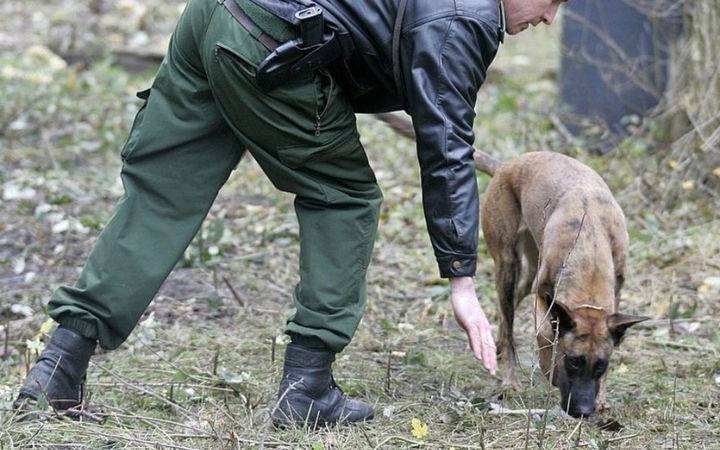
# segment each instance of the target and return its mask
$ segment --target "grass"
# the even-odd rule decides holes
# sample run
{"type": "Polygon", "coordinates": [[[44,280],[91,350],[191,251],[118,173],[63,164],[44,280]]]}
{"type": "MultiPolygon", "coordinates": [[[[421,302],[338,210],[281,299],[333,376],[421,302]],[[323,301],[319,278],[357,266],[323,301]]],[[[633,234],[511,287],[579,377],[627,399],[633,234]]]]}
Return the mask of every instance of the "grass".
{"type": "MultiPolygon", "coordinates": [[[[132,94],[149,83],[150,75],[129,75],[105,63],[80,70],[72,67],[52,72],[52,83],[18,77],[2,80],[6,89],[0,138],[1,191],[0,232],[0,449],[40,448],[187,449],[557,449],[720,449],[720,359],[718,266],[720,221],[711,200],[674,186],[672,178],[653,178],[654,159],[644,151],[653,144],[636,135],[605,158],[593,157],[564,141],[547,114],[557,95],[552,76],[557,64],[556,29],[536,29],[509,41],[478,100],[477,145],[503,158],[534,149],[563,150],[593,166],[609,181],[628,217],[632,249],[622,310],[654,317],[652,321],[632,329],[614,356],[608,378],[610,409],[591,421],[568,420],[557,414],[492,413],[493,404],[512,410],[556,408],[558,393],[538,373],[529,303],[523,304],[518,330],[522,389],[508,392],[471,357],[464,335],[453,319],[446,283],[438,278],[421,210],[414,145],[367,116],[359,116],[360,130],[386,199],[368,283],[368,309],[352,344],[338,357],[334,373],[345,391],[373,403],[377,417],[371,424],[311,431],[300,429],[274,430],[267,425],[281,373],[284,319],[292,312],[289,290],[296,283],[297,229],[290,196],[275,191],[252,160],[245,160],[223,189],[202,230],[126,344],[118,350],[94,356],[87,379],[92,417],[80,422],[42,412],[36,420],[17,422],[10,407],[30,360],[27,343],[37,339],[49,293],[60,283],[71,283],[118,196],[118,152],[137,105],[132,94]],[[648,196],[648,183],[673,193],[674,203],[648,196]],[[419,438],[412,433],[413,418],[427,425],[427,434],[419,438]],[[601,423],[613,424],[615,432],[599,429],[601,423]]],[[[481,241],[477,288],[492,324],[498,324],[490,260],[481,241]]],[[[0,65],[34,74],[18,53],[9,52],[0,58],[0,65]]],[[[488,179],[479,177],[482,190],[488,179]]]]}

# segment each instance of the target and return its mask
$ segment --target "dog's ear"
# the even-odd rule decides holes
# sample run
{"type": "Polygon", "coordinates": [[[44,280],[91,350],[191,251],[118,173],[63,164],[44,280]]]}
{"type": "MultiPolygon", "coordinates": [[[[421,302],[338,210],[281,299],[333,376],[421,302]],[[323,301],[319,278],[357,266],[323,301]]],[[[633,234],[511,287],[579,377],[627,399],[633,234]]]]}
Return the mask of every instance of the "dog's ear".
{"type": "Polygon", "coordinates": [[[553,284],[549,281],[545,281],[539,285],[537,290],[537,294],[541,300],[544,304],[546,309],[550,310],[552,305],[554,302],[555,293],[553,284]]]}
{"type": "Polygon", "coordinates": [[[560,302],[556,301],[554,297],[554,289],[553,284],[549,282],[544,282],[538,288],[538,294],[541,300],[546,306],[552,324],[558,335],[561,336],[575,327],[575,322],[569,308],[560,302]]]}
{"type": "Polygon", "coordinates": [[[569,308],[562,303],[557,301],[552,301],[549,305],[550,316],[553,324],[557,329],[558,336],[561,336],[575,328],[575,321],[569,308]]]}
{"type": "Polygon", "coordinates": [[[641,316],[637,316],[619,313],[613,313],[607,317],[607,324],[615,347],[619,346],[623,339],[626,331],[631,326],[649,319],[649,317],[641,316]]]}

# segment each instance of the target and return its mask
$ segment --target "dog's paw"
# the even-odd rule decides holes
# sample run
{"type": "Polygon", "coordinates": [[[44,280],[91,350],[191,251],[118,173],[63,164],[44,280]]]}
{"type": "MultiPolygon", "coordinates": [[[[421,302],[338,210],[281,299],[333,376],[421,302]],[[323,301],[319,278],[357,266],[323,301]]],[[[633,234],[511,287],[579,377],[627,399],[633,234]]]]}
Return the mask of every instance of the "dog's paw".
{"type": "Polygon", "coordinates": [[[521,389],[522,387],[521,383],[518,380],[516,374],[504,374],[502,385],[504,389],[509,390],[514,390],[516,391],[521,389]]]}

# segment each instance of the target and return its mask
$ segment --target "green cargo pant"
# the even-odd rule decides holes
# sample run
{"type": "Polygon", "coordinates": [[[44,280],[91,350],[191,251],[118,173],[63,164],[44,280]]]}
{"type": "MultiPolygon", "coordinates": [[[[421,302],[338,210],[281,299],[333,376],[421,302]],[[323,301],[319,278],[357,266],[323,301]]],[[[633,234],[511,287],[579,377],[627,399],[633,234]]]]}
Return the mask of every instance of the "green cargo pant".
{"type": "MultiPolygon", "coordinates": [[[[50,302],[50,315],[62,324],[98,341],[103,348],[116,349],[129,334],[198,230],[218,192],[247,148],[276,187],[294,194],[300,235],[299,281],[292,294],[297,311],[288,319],[286,331],[301,341],[324,344],[340,352],[352,338],[364,311],[366,274],[376,233],[382,195],[359,139],[353,109],[332,78],[322,71],[292,79],[270,93],[259,92],[254,81],[254,69],[269,52],[257,39],[257,29],[251,33],[237,23],[218,0],[190,0],[176,27],[166,57],[149,91],[139,94],[145,101],[137,115],[121,155],[123,162],[121,176],[125,191],[111,219],[97,239],[76,285],[57,288],[50,302]]],[[[276,40],[290,37],[291,30],[272,16],[255,17],[276,40]]],[[[238,3],[250,13],[246,0],[238,3]]]]}

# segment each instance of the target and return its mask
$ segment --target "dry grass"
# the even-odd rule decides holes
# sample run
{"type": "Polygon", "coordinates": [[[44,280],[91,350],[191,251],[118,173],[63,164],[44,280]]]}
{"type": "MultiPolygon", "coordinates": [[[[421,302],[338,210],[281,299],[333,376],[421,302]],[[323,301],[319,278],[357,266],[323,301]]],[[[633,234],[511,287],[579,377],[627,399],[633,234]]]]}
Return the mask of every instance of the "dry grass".
{"type": "MultiPolygon", "coordinates": [[[[0,449],[40,448],[187,449],[532,449],[720,449],[720,287],[718,283],[720,222],[713,199],[680,191],[680,201],[670,205],[648,195],[648,186],[661,186],[669,180],[652,178],[637,168],[660,163],[642,151],[653,143],[640,136],[631,139],[606,159],[575,153],[607,178],[628,216],[632,246],[623,310],[652,316],[654,320],[631,330],[613,359],[608,381],[610,409],[591,421],[568,420],[553,411],[546,415],[521,410],[555,408],[559,395],[538,373],[529,303],[517,328],[523,389],[509,393],[470,356],[464,335],[453,320],[446,283],[438,279],[422,216],[414,145],[368,117],[359,117],[363,137],[386,198],[376,250],[368,278],[368,311],[352,344],[337,360],[335,374],[346,392],[374,403],[378,417],[369,425],[317,430],[272,430],[267,423],[280,376],[284,320],[291,311],[289,289],[296,281],[297,237],[290,196],[274,191],[252,160],[244,161],[221,193],[199,238],[190,247],[183,264],[174,272],[129,341],[120,350],[95,356],[89,374],[90,414],[80,423],[45,412],[34,420],[17,422],[9,406],[27,368],[26,340],[34,337],[45,319],[41,307],[57,283],[72,282],[98,229],[107,218],[118,195],[116,153],[137,104],[128,95],[148,82],[149,76],[130,77],[101,64],[77,75],[72,69],[55,73],[55,85],[82,84],[82,89],[29,86],[44,99],[44,131],[29,129],[0,135],[0,185],[6,194],[11,185],[36,191],[26,199],[5,197],[0,206],[0,405],[0,449]],[[414,417],[428,425],[428,434],[420,439],[411,433],[414,417]],[[57,228],[58,222],[79,217],[85,227],[57,228]],[[95,148],[84,148],[98,133],[108,137],[95,148]],[[516,410],[516,414],[490,412],[493,404],[516,410]],[[598,423],[616,424],[616,431],[601,431],[598,423]]],[[[530,149],[565,149],[567,145],[546,114],[556,95],[552,75],[556,63],[555,31],[538,29],[509,42],[478,103],[477,145],[505,158],[530,149]],[[542,67],[530,64],[542,39],[542,67]]],[[[490,260],[482,244],[477,286],[492,323],[497,323],[490,260]]],[[[5,2],[2,7],[18,13],[20,2],[5,2]]]]}

